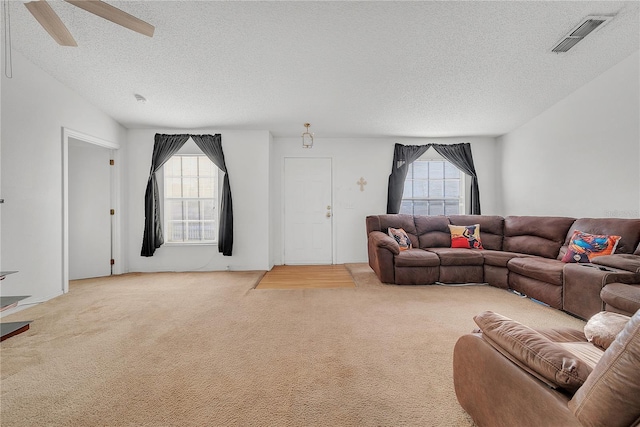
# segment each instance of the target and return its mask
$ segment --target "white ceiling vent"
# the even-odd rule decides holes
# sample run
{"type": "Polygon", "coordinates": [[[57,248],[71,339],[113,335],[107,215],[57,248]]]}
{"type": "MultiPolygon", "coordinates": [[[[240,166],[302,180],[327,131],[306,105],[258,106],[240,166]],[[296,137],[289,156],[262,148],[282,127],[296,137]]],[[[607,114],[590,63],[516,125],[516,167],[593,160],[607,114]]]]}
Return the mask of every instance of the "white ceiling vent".
{"type": "Polygon", "coordinates": [[[558,43],[551,51],[555,53],[565,53],[573,47],[584,38],[595,30],[599,30],[601,28],[609,21],[613,18],[613,16],[605,15],[599,15],[597,16],[587,16],[558,43]]]}

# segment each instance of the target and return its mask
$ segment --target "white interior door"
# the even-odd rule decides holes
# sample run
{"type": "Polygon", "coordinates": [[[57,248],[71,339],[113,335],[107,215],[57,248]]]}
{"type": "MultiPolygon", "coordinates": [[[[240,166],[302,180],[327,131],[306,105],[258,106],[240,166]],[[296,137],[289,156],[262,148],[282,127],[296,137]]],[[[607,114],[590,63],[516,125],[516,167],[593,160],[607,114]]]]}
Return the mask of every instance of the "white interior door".
{"type": "Polygon", "coordinates": [[[110,150],[96,145],[70,139],[69,143],[68,162],[69,177],[68,181],[69,255],[69,279],[73,280],[86,278],[107,276],[111,274],[111,254],[112,246],[111,217],[110,212],[111,206],[111,174],[109,162],[111,155],[110,150]]]}
{"type": "Polygon", "coordinates": [[[333,211],[331,190],[332,186],[332,166],[330,158],[284,158],[284,264],[332,264],[332,225],[333,211]]]}

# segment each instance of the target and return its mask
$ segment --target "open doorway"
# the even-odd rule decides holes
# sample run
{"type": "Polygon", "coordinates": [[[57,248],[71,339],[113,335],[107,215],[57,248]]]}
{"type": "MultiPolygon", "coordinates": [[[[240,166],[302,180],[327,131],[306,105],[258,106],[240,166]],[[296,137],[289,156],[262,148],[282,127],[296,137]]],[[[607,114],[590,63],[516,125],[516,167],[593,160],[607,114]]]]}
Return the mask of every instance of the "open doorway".
{"type": "Polygon", "coordinates": [[[120,210],[118,184],[119,144],[69,129],[63,128],[62,148],[63,172],[63,267],[62,288],[63,292],[68,292],[69,280],[87,277],[95,277],[121,273],[122,269],[118,262],[121,258],[119,223],[120,210]],[[114,160],[114,165],[109,161],[114,160]]]}

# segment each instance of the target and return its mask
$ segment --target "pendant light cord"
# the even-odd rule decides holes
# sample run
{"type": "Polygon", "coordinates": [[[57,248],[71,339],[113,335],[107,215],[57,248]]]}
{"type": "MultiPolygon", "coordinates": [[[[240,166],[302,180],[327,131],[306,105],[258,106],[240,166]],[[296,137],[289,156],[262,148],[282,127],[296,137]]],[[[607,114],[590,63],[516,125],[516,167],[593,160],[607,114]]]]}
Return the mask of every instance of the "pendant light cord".
{"type": "Polygon", "coordinates": [[[11,40],[10,17],[10,8],[8,0],[3,0],[3,7],[4,26],[5,30],[4,32],[5,44],[5,76],[10,79],[12,78],[12,44],[11,40]]]}

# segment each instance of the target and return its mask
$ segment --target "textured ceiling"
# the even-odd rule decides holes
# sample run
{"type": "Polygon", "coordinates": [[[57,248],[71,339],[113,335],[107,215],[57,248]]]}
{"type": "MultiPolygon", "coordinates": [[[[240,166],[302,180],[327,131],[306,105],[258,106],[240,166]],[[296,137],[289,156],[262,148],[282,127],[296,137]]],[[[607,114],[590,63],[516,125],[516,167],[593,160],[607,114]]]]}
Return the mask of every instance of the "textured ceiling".
{"type": "Polygon", "coordinates": [[[441,136],[500,135],[515,129],[640,48],[640,2],[611,1],[567,1],[362,2],[106,1],[156,26],[154,38],[144,37],[59,0],[49,1],[79,43],[77,48],[59,47],[27,11],[21,1],[10,1],[13,48],[128,128],[165,127],[269,130],[276,136],[298,135],[304,131],[303,122],[310,122],[317,136],[441,136]],[[553,54],[548,51],[588,14],[618,14],[603,28],[587,37],[566,55],[553,54]],[[135,92],[148,98],[144,105],[135,101],[135,92]]]}

